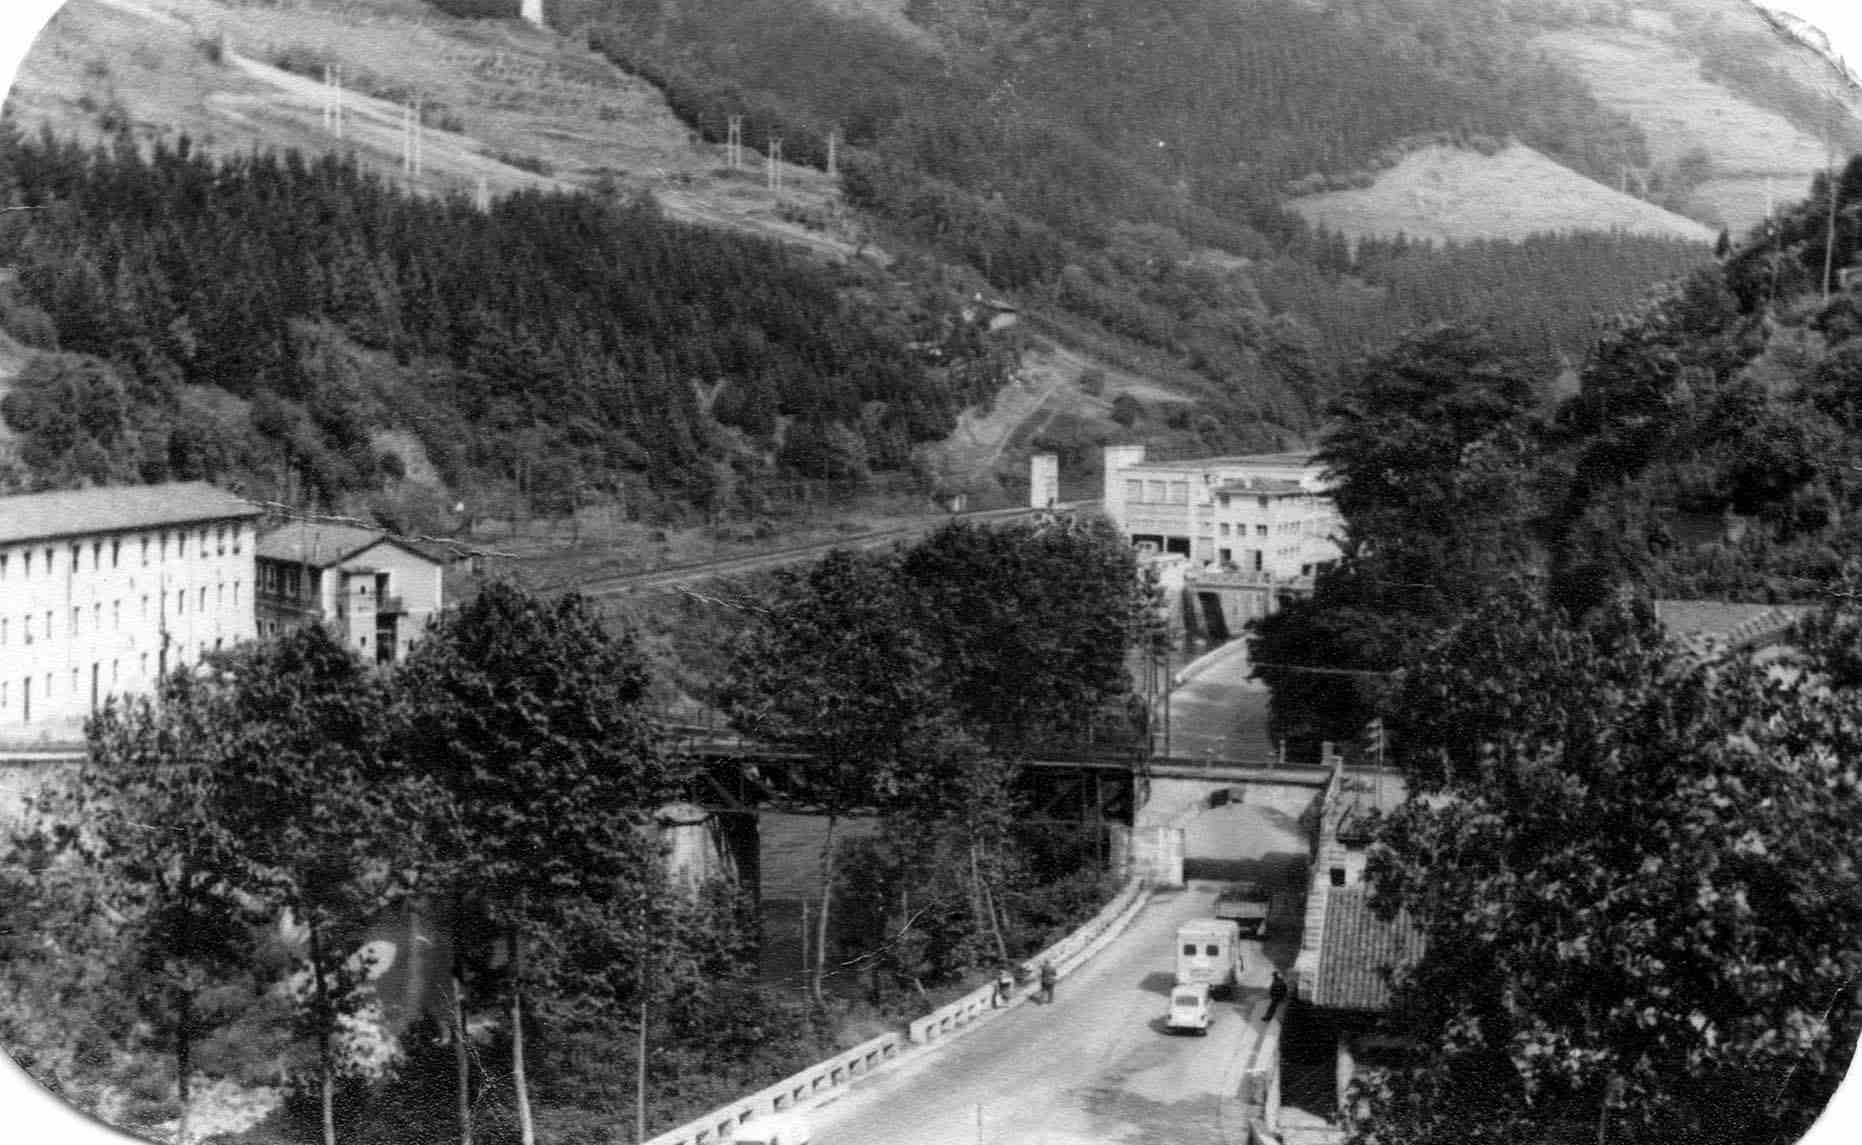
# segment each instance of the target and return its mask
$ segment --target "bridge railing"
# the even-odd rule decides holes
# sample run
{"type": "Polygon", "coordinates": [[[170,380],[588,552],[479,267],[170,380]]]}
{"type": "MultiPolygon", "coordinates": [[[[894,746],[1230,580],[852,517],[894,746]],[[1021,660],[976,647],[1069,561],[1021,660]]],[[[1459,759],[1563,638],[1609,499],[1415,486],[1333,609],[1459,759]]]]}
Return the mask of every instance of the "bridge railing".
{"type": "MultiPolygon", "coordinates": [[[[731,1140],[737,1126],[758,1116],[804,1105],[885,1066],[915,1044],[922,1044],[962,1032],[989,1011],[994,990],[993,982],[911,1023],[906,1031],[884,1034],[649,1140],[645,1145],[723,1145],[731,1140]]],[[[1061,975],[1067,974],[1114,937],[1148,900],[1148,886],[1134,878],[1088,923],[1027,961],[1031,967],[1050,960],[1061,975]]],[[[1020,1004],[1034,991],[1034,983],[1024,982],[1013,991],[1008,1004],[1020,1004]]]]}
{"type": "Polygon", "coordinates": [[[717,1145],[731,1140],[737,1126],[757,1116],[789,1109],[806,1103],[871,1072],[897,1057],[908,1041],[897,1032],[882,1035],[795,1074],[757,1092],[649,1140],[646,1145],[717,1145]]]}
{"type": "MultiPolygon", "coordinates": [[[[1069,973],[1119,931],[1148,897],[1148,885],[1136,878],[1128,881],[1116,896],[1087,923],[1052,945],[1025,960],[1022,980],[1012,993],[1009,1005],[1017,1004],[1034,992],[1037,969],[1045,962],[1051,963],[1060,976],[1069,973]]],[[[923,1044],[954,1033],[978,1019],[994,1007],[994,985],[988,984],[910,1023],[908,1030],[911,1042],[923,1044]]]]}

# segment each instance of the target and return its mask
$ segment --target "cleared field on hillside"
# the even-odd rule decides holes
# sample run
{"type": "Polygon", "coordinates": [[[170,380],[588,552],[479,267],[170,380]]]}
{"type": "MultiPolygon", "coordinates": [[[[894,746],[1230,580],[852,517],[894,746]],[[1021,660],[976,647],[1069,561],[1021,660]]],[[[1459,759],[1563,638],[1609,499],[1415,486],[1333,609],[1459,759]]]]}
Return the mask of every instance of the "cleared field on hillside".
{"type": "Polygon", "coordinates": [[[1703,225],[1579,175],[1530,148],[1514,145],[1489,156],[1472,150],[1437,145],[1411,153],[1396,166],[1381,173],[1372,187],[1302,197],[1291,204],[1310,222],[1323,225],[1351,237],[1404,235],[1442,242],[1481,239],[1522,239],[1537,232],[1614,231],[1712,241],[1714,233],[1703,225]]]}
{"type": "Polygon", "coordinates": [[[1828,161],[1823,143],[1776,113],[1749,103],[1728,89],[1702,79],[1697,58],[1685,51],[1635,31],[1597,28],[1545,33],[1535,41],[1583,77],[1601,101],[1631,117],[1645,132],[1653,161],[1667,165],[1696,150],[1711,157],[1713,177],[1695,191],[1689,202],[1689,214],[1723,222],[1736,231],[1743,231],[1763,217],[1771,197],[1781,201],[1802,197],[1812,175],[1828,161]]]}
{"type": "MultiPolygon", "coordinates": [[[[72,0],[54,18],[23,63],[7,103],[21,125],[87,140],[102,139],[113,121],[127,120],[143,138],[191,137],[195,144],[221,154],[260,149],[345,150],[389,178],[426,193],[472,193],[481,178],[494,195],[532,187],[595,186],[652,191],[673,216],[765,233],[845,256],[852,245],[782,218],[754,153],[749,171],[724,173],[722,148],[696,143],[657,90],[580,46],[517,21],[453,20],[411,0],[281,0],[253,7],[208,0],[72,0]],[[427,116],[421,176],[401,171],[403,102],[421,99],[427,116]],[[340,140],[323,127],[324,63],[341,66],[349,115],[340,140]],[[228,54],[222,63],[212,58],[223,35],[228,54]]],[[[839,193],[819,171],[784,165],[784,202],[820,218],[831,218],[839,193]]]]}

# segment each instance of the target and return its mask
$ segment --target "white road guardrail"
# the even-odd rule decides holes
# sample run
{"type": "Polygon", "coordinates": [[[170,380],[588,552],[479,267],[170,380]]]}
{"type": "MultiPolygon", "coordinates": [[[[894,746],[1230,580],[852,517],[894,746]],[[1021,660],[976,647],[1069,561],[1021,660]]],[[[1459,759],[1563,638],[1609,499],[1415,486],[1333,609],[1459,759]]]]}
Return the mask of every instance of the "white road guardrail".
{"type": "MultiPolygon", "coordinates": [[[[737,1126],[755,1117],[810,1104],[900,1058],[909,1048],[959,1034],[992,1009],[993,981],[909,1024],[907,1033],[890,1033],[876,1037],[739,1100],[650,1139],[645,1145],[723,1145],[731,1140],[737,1126]]],[[[1150,887],[1132,878],[1095,917],[1079,929],[1025,962],[1034,971],[1046,960],[1063,977],[1112,940],[1148,900],[1150,887]]],[[[1010,1007],[1024,1001],[1039,985],[1031,980],[1020,984],[1009,999],[1010,1007]]]]}

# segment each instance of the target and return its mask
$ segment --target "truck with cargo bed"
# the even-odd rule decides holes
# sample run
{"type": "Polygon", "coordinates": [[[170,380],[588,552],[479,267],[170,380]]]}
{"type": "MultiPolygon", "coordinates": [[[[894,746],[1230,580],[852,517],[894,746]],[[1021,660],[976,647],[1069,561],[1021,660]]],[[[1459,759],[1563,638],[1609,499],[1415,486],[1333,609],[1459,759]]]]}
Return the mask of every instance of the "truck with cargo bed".
{"type": "Polygon", "coordinates": [[[1217,918],[1234,921],[1245,935],[1256,938],[1264,932],[1271,904],[1271,893],[1257,882],[1238,882],[1231,885],[1220,893],[1215,902],[1214,913],[1217,918]]]}

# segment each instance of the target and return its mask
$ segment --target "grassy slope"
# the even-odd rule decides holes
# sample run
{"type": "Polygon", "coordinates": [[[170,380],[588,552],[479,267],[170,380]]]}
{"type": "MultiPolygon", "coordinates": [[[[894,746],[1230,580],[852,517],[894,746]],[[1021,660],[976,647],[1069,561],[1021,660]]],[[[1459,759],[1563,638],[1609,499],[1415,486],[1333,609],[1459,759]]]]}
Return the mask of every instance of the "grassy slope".
{"type": "MultiPolygon", "coordinates": [[[[1697,148],[1711,157],[1713,177],[1692,193],[1688,213],[1710,222],[1722,222],[1739,234],[1763,217],[1773,199],[1780,202],[1802,196],[1812,174],[1827,162],[1823,142],[1774,112],[1755,106],[1723,87],[1701,79],[1698,58],[1662,35],[1672,26],[1662,13],[1643,11],[1632,28],[1584,27],[1543,34],[1538,43],[1585,78],[1602,101],[1630,116],[1645,130],[1655,161],[1668,163],[1697,148]]],[[[1779,43],[1775,64],[1811,87],[1832,87],[1833,70],[1807,50],[1779,43]]],[[[1732,11],[1728,16],[1759,20],[1749,12],[1732,11]]],[[[1851,98],[1844,113],[1854,118],[1857,109],[1851,98]]]]}
{"type": "MultiPolygon", "coordinates": [[[[220,152],[289,147],[315,152],[341,146],[423,193],[471,193],[482,178],[493,194],[533,187],[589,186],[608,179],[620,190],[652,190],[674,217],[756,231],[845,257],[854,247],[833,234],[808,230],[778,217],[776,199],[763,185],[762,168],[734,175],[724,172],[722,148],[695,145],[655,89],[559,37],[514,21],[462,21],[442,16],[415,0],[281,0],[273,6],[244,6],[208,0],[72,0],[52,21],[22,65],[8,106],[29,131],[45,123],[59,134],[98,139],[111,104],[123,107],[143,137],[191,136],[196,144],[220,152]],[[269,65],[287,50],[302,58],[341,64],[351,116],[340,141],[322,128],[322,83],[269,65]],[[419,178],[401,172],[401,104],[367,97],[369,91],[421,96],[431,111],[419,178]],[[225,65],[212,64],[202,46],[223,32],[232,54],[225,65]],[[500,160],[507,158],[548,171],[546,176],[500,160]]],[[[819,172],[791,166],[784,170],[784,200],[828,216],[837,194],[819,172]]]]}
{"type": "Polygon", "coordinates": [[[1515,145],[1488,156],[1475,151],[1437,145],[1412,153],[1378,177],[1372,187],[1307,196],[1293,204],[1308,220],[1352,236],[1402,234],[1435,240],[1520,239],[1533,233],[1587,230],[1620,231],[1712,241],[1710,228],[1572,172],[1531,148],[1515,145]]]}

